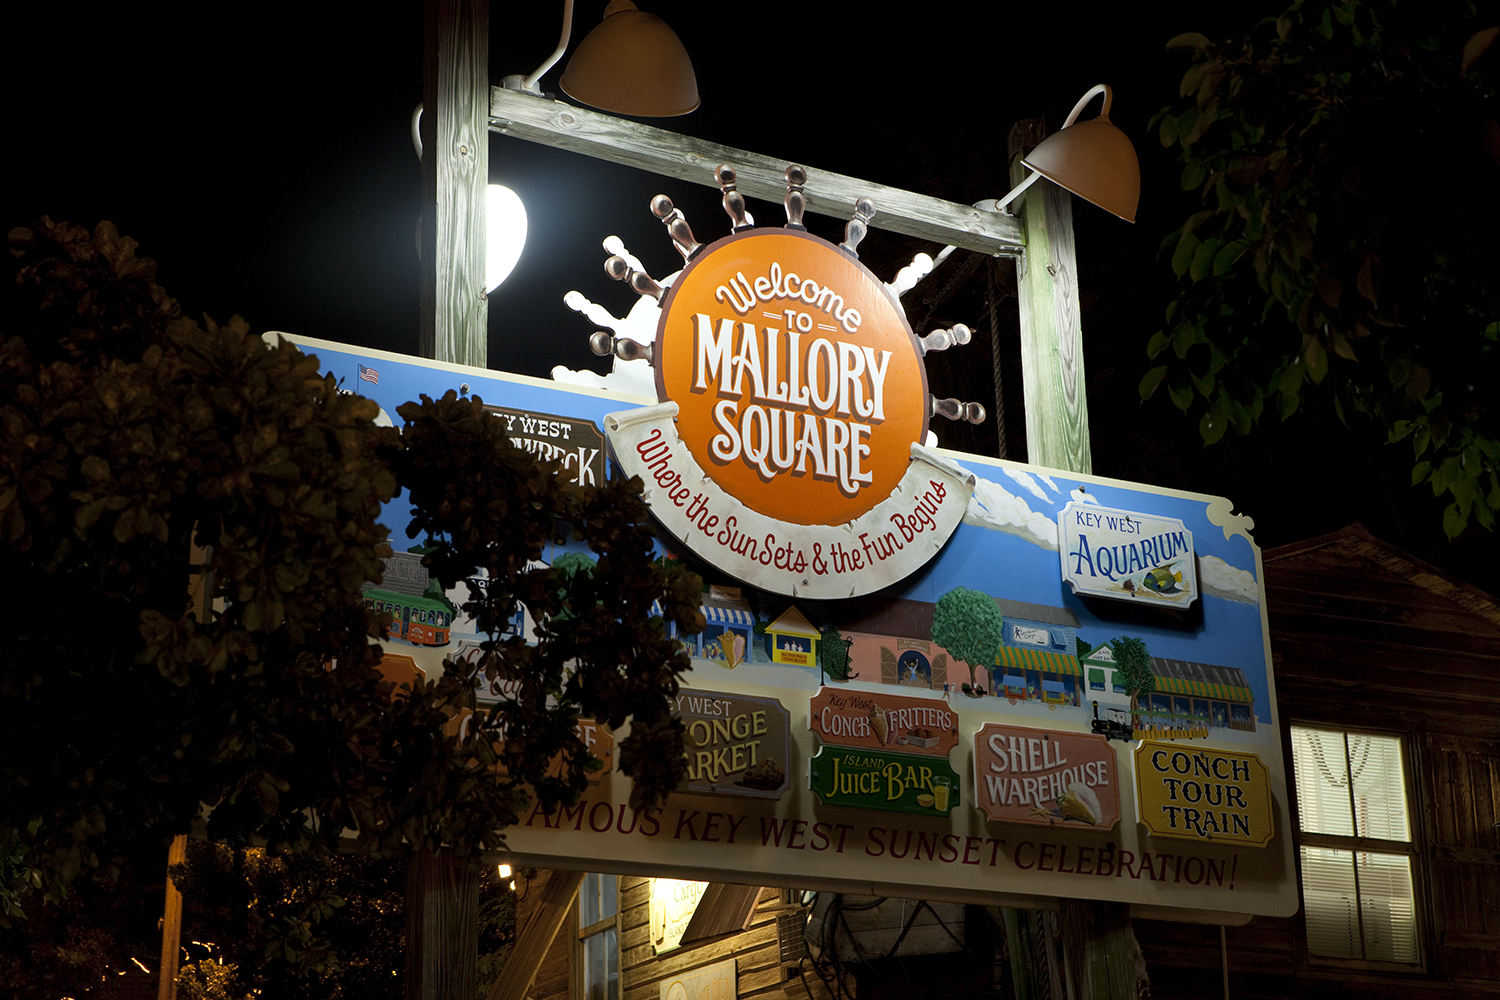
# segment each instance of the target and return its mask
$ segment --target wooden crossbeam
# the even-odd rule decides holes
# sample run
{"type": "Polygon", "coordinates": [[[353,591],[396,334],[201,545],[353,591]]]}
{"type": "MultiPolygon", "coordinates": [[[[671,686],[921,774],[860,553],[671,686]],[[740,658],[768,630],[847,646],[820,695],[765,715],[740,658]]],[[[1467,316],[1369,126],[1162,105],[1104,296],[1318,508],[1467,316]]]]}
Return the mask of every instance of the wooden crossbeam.
{"type": "MultiPolygon", "coordinates": [[[[736,169],[738,189],[747,196],[780,203],[786,194],[785,169],[789,161],[705,141],[555,101],[493,87],[490,92],[490,129],[496,132],[706,186],[716,186],[712,173],[718,163],[728,163],[736,169]]],[[[1012,217],[807,166],[808,211],[835,218],[849,218],[858,197],[872,197],[878,209],[872,227],[992,255],[1019,257],[1025,246],[1019,223],[1012,217]]],[[[997,183],[1005,184],[1004,165],[997,165],[997,183]]]]}

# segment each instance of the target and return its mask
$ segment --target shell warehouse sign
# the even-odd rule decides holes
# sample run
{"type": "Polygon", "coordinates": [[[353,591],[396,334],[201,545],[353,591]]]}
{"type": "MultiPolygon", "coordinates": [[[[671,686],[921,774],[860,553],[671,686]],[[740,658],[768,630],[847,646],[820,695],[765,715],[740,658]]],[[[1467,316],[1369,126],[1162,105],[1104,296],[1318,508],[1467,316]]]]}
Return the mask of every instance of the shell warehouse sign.
{"type": "Polygon", "coordinates": [[[765,590],[797,596],[835,598],[867,593],[902,579],[936,554],[962,518],[972,492],[972,477],[923,447],[931,411],[920,345],[886,286],[847,252],[815,236],[790,229],[733,234],[697,254],[665,296],[655,344],[656,385],[661,405],[608,418],[613,451],[625,471],[643,477],[653,512],[676,537],[715,566],[765,590]]]}

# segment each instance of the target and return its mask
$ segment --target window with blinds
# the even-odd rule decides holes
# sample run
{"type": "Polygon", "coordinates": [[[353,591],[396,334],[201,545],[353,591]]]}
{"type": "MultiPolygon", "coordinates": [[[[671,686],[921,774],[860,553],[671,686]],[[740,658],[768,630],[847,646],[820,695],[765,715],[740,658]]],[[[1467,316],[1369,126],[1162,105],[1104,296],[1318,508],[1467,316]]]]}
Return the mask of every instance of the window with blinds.
{"type": "Polygon", "coordinates": [[[576,996],[581,1000],[620,1000],[619,967],[618,876],[589,873],[584,876],[578,896],[578,934],[576,996]]]}
{"type": "Polygon", "coordinates": [[[1292,726],[1291,737],[1298,806],[1301,883],[1308,951],[1313,956],[1413,965],[1421,965],[1413,866],[1416,850],[1411,831],[1403,747],[1398,737],[1292,726]]]}

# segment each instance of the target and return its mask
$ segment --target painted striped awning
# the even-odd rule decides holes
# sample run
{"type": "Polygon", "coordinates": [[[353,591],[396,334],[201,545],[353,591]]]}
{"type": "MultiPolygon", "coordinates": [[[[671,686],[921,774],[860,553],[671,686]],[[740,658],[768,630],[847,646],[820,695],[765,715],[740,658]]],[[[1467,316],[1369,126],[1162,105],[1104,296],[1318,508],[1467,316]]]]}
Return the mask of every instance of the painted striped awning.
{"type": "Polygon", "coordinates": [[[1066,675],[1081,676],[1081,669],[1076,656],[1044,650],[1002,645],[997,651],[996,660],[997,665],[1023,669],[1030,669],[1066,675]]]}
{"type": "Polygon", "coordinates": [[[1155,680],[1155,692],[1201,697],[1236,702],[1253,703],[1255,697],[1248,687],[1159,676],[1155,680]]]}
{"type": "Polygon", "coordinates": [[[739,609],[705,604],[702,608],[706,621],[710,624],[736,626],[744,628],[749,628],[753,626],[753,618],[748,611],[739,609]]]}

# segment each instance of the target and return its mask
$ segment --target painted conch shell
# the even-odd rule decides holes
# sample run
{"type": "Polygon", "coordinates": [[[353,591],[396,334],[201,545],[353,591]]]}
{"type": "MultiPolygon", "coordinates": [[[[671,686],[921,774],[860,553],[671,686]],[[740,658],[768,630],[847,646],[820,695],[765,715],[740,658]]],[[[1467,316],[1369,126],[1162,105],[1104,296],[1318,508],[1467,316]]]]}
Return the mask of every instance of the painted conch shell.
{"type": "Polygon", "coordinates": [[[1092,825],[1098,825],[1103,811],[1096,795],[1084,782],[1072,782],[1057,803],[1058,810],[1065,819],[1077,819],[1092,825]]]}

